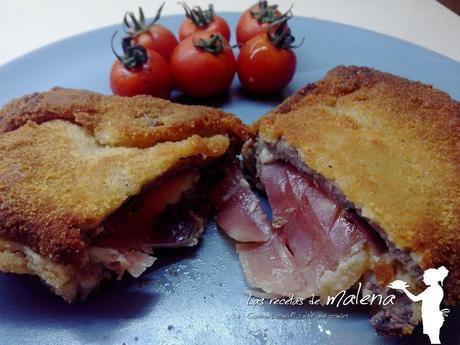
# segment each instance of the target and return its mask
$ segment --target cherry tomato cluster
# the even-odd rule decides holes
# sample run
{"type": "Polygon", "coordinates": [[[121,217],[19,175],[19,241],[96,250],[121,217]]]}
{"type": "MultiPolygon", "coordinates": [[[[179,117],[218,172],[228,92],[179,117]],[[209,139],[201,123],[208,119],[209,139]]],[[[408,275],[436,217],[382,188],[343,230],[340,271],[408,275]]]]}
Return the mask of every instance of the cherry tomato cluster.
{"type": "Polygon", "coordinates": [[[127,35],[122,41],[123,54],[120,55],[114,51],[112,39],[112,49],[116,57],[110,73],[110,82],[112,90],[116,95],[129,96],[145,94],[168,99],[174,86],[185,94],[194,97],[207,97],[221,93],[228,89],[236,73],[243,87],[254,93],[263,94],[273,93],[283,88],[292,80],[296,67],[296,57],[292,49],[294,40],[287,22],[292,17],[291,10],[283,14],[279,11],[277,5],[269,5],[267,1],[260,1],[242,13],[236,28],[236,37],[240,51],[236,60],[232,48],[229,44],[230,36],[230,28],[225,19],[216,14],[212,4],[206,10],[196,6],[191,8],[184,2],[178,3],[184,8],[185,17],[179,29],[179,42],[170,30],[158,23],[164,3],[159,8],[153,20],[147,24],[141,7],[137,16],[132,12],[127,12],[122,23],[127,35]]]}

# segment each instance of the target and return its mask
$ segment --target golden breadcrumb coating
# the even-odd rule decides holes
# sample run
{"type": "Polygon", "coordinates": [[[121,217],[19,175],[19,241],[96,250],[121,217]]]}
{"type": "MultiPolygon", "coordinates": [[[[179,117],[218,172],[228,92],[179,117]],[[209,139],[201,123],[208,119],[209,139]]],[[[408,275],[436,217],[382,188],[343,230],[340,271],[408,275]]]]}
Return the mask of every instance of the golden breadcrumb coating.
{"type": "Polygon", "coordinates": [[[11,102],[0,111],[0,122],[2,130],[7,133],[0,134],[0,237],[28,246],[41,255],[58,263],[76,263],[84,254],[85,240],[95,232],[98,225],[132,196],[139,194],[143,188],[158,180],[169,171],[182,166],[186,168],[193,161],[201,162],[225,155],[232,142],[242,142],[246,137],[246,127],[235,117],[215,109],[203,107],[188,107],[145,96],[129,98],[102,95],[87,91],[54,89],[42,94],[34,94],[11,102]],[[162,125],[154,124],[153,120],[161,121],[162,125]]]}
{"type": "Polygon", "coordinates": [[[414,82],[369,68],[339,66],[328,73],[324,79],[306,86],[252,126],[252,132],[257,134],[265,141],[274,142],[281,138],[289,145],[297,149],[305,165],[336,184],[340,190],[373,225],[383,230],[389,240],[399,249],[410,251],[412,256],[422,269],[444,265],[451,271],[446,279],[448,301],[453,302],[460,298],[460,104],[445,93],[419,82],[414,82]]]}
{"type": "Polygon", "coordinates": [[[229,134],[236,137],[246,137],[246,128],[238,118],[217,109],[203,106],[195,106],[176,104],[166,100],[143,95],[131,97],[108,96],[85,90],[69,89],[56,87],[47,92],[36,93],[13,100],[0,109],[0,133],[14,130],[30,120],[36,123],[40,123],[54,119],[64,119],[77,123],[92,132],[96,139],[101,145],[147,147],[151,146],[158,142],[182,140],[194,134],[202,136],[209,136],[217,134],[229,134]]]}

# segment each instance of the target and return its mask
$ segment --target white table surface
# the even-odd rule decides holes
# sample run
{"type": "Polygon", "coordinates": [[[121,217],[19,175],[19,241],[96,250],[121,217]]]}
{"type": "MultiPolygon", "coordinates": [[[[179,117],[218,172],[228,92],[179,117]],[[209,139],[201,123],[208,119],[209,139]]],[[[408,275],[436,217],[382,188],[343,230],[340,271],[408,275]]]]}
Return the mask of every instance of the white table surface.
{"type": "MultiPolygon", "coordinates": [[[[293,2],[295,15],[307,16],[344,23],[391,35],[430,49],[460,62],[460,17],[434,0],[279,0],[274,2],[279,4],[281,9],[286,10],[293,2]]],[[[137,6],[143,6],[147,16],[152,16],[162,0],[8,0],[0,0],[0,65],[28,52],[47,44],[82,32],[120,22],[126,10],[137,10],[137,6]]],[[[213,0],[216,11],[241,11],[257,0],[213,0]]],[[[176,0],[167,0],[163,15],[183,13],[183,9],[178,5],[176,0]]],[[[206,6],[211,0],[188,0],[189,5],[199,5],[206,6]]]]}

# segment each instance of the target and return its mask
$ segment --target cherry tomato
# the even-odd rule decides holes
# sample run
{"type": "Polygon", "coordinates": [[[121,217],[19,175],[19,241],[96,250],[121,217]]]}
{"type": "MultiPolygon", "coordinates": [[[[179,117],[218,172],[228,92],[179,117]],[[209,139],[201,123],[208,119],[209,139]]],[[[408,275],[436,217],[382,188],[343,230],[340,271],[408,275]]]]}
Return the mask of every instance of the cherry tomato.
{"type": "Polygon", "coordinates": [[[133,46],[126,41],[132,39],[128,37],[124,39],[124,54],[122,57],[117,55],[117,58],[113,64],[110,73],[110,82],[111,88],[114,94],[122,96],[131,96],[143,94],[168,99],[170,96],[173,85],[173,79],[169,64],[159,53],[151,50],[147,50],[143,47],[138,45],[133,46]]]}
{"type": "Polygon", "coordinates": [[[197,6],[190,9],[187,4],[184,2],[180,4],[183,6],[186,13],[186,17],[179,28],[179,39],[180,41],[197,32],[219,32],[228,42],[230,39],[230,29],[228,24],[224,18],[215,14],[212,3],[210,4],[208,10],[204,10],[197,6]]]}
{"type": "Polygon", "coordinates": [[[125,15],[124,22],[125,29],[133,39],[133,43],[144,46],[147,49],[155,51],[162,55],[168,62],[172,53],[172,52],[179,42],[171,31],[162,25],[156,23],[160,18],[164,3],[163,3],[157,12],[156,16],[150,24],[146,24],[144,14],[142,8],[139,8],[139,18],[136,18],[133,12],[129,12],[125,15]]]}
{"type": "Polygon", "coordinates": [[[223,92],[229,87],[233,80],[236,68],[235,58],[232,50],[228,43],[222,35],[218,33],[198,32],[181,41],[172,54],[170,62],[175,82],[177,88],[186,94],[195,97],[204,97],[214,95],[223,92]]]}
{"type": "Polygon", "coordinates": [[[178,42],[176,38],[172,32],[163,26],[158,24],[153,24],[155,25],[150,26],[146,32],[141,33],[134,37],[134,42],[143,46],[147,49],[152,50],[157,52],[161,55],[168,61],[175,47],[177,46],[178,42]]]}
{"type": "Polygon", "coordinates": [[[286,86],[292,79],[294,75],[296,67],[296,58],[295,54],[291,48],[286,48],[278,47],[272,42],[267,34],[262,34],[252,38],[242,46],[237,61],[237,69],[238,77],[242,85],[249,90],[255,93],[262,94],[269,94],[280,90],[286,86]]]}
{"type": "Polygon", "coordinates": [[[268,5],[268,1],[260,1],[242,13],[237,24],[236,31],[237,42],[241,44],[258,35],[266,33],[271,24],[278,20],[282,17],[282,13],[277,9],[277,5],[268,5]]]}

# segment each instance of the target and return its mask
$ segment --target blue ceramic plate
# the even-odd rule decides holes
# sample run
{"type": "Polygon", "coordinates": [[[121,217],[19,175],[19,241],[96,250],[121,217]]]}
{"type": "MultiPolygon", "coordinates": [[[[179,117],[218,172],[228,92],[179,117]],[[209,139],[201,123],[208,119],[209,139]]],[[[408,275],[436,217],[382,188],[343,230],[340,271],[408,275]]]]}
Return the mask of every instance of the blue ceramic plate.
{"type": "MultiPolygon", "coordinates": [[[[377,336],[368,322],[368,309],[363,307],[291,307],[247,306],[244,292],[247,288],[233,244],[211,223],[197,248],[162,253],[152,269],[137,280],[131,279],[111,283],[99,294],[84,303],[69,305],[54,296],[28,276],[0,274],[0,344],[130,344],[351,344],[429,344],[427,339],[418,328],[415,336],[399,339],[377,336]]],[[[291,25],[298,38],[305,36],[305,43],[297,50],[298,66],[294,80],[282,94],[269,99],[254,98],[242,91],[236,79],[228,94],[207,103],[237,114],[248,124],[279,103],[298,88],[323,76],[328,69],[340,64],[367,65],[402,76],[423,81],[449,93],[453,98],[460,99],[460,64],[443,56],[399,40],[372,32],[334,23],[304,18],[295,18],[291,25]]],[[[45,47],[0,67],[0,105],[17,96],[36,91],[46,90],[55,85],[88,89],[110,94],[108,81],[109,69],[114,58],[109,47],[111,35],[118,27],[112,26],[73,37],[45,47]]],[[[442,329],[441,339],[446,343],[458,341],[460,332],[456,326],[460,320],[460,312],[453,310],[442,329]]],[[[182,16],[162,17],[162,24],[177,30],[182,16]]],[[[239,15],[230,13],[225,15],[233,28],[239,15]]],[[[188,101],[177,97],[178,101],[188,101]]]]}

